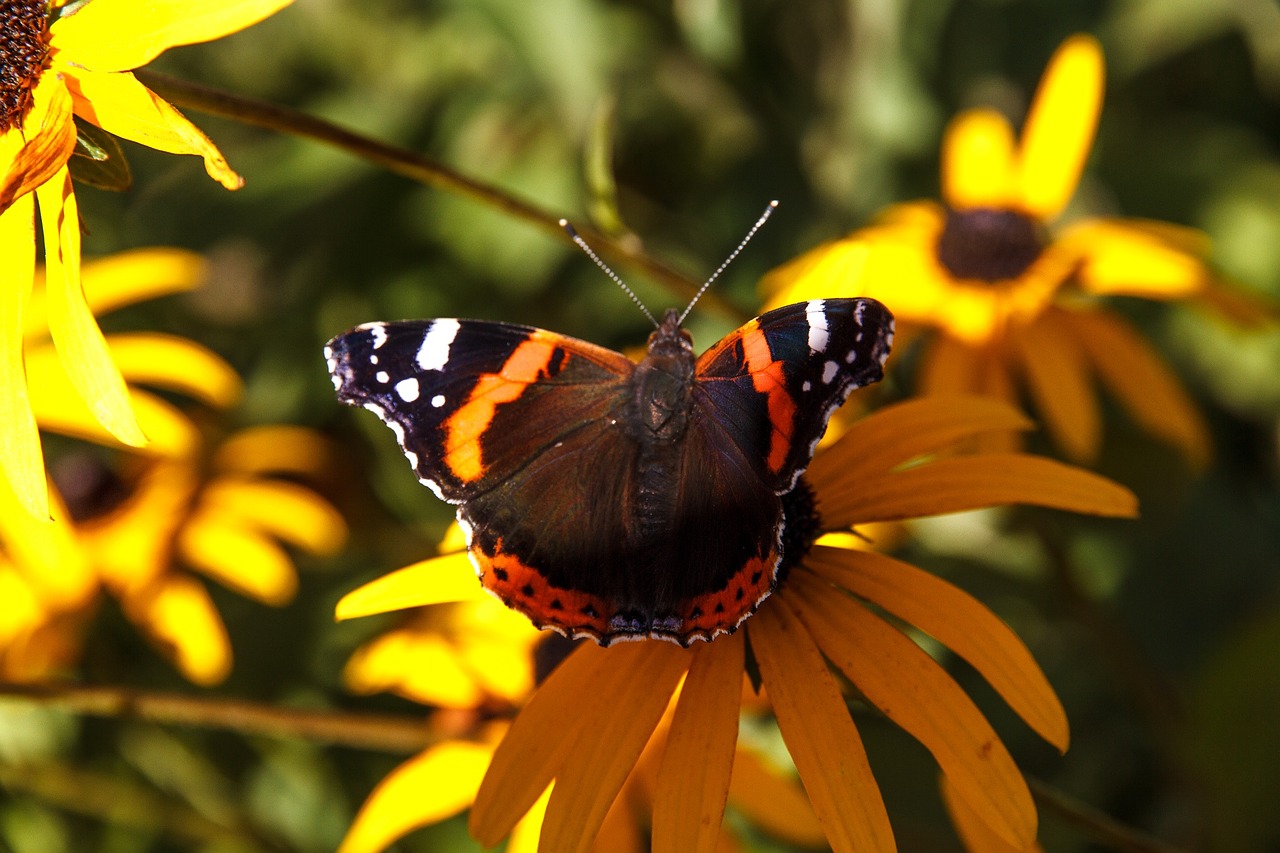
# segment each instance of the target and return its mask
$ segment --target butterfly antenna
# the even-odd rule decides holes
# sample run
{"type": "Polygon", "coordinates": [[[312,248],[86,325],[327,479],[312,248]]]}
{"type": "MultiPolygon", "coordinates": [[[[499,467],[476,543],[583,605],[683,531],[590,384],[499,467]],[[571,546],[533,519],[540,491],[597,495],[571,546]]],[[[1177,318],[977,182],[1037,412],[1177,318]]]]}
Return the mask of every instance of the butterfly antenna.
{"type": "Polygon", "coordinates": [[[740,253],[757,232],[765,223],[780,203],[776,200],[771,200],[759,218],[736,247],[700,288],[678,319],[682,323],[697,302],[711,285],[740,253]]]}
{"type": "Polygon", "coordinates": [[[567,220],[562,218],[558,222],[574,243],[608,276],[619,286],[640,309],[657,329],[660,325],[652,314],[629,286],[601,260],[567,220]]]}

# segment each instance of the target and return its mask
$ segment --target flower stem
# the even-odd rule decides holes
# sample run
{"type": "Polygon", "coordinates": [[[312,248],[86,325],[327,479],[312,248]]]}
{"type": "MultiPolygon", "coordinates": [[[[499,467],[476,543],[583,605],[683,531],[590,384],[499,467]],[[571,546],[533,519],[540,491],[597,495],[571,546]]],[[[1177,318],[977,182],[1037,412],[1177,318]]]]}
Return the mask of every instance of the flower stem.
{"type": "MultiPolygon", "coordinates": [[[[561,217],[518,198],[495,186],[477,181],[417,153],[378,141],[314,116],[291,108],[140,69],[134,73],[148,88],[177,105],[242,123],[310,139],[335,147],[411,180],[459,194],[540,228],[566,242],[569,238],[559,224],[561,217]]],[[[618,240],[588,227],[579,226],[577,230],[600,254],[617,263],[631,265],[675,293],[690,297],[698,290],[698,283],[648,255],[633,241],[618,240]]],[[[713,296],[712,303],[733,317],[741,314],[713,296]]]]}
{"type": "Polygon", "coordinates": [[[1040,780],[1027,776],[1027,782],[1034,799],[1045,811],[1080,830],[1093,840],[1121,853],[1180,853],[1181,848],[1169,844],[1121,823],[1095,808],[1040,780]]]}

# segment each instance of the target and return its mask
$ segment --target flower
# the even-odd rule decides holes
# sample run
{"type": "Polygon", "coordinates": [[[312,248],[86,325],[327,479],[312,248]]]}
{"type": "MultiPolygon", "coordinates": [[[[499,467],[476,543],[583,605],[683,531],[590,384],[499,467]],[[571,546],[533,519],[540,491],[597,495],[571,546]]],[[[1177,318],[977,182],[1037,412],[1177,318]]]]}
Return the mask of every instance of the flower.
{"type": "Polygon", "coordinates": [[[962,112],[947,128],[942,149],[942,202],[918,201],[890,207],[874,225],[813,249],[769,273],[762,285],[777,304],[854,292],[882,300],[909,333],[913,327],[930,332],[917,378],[921,393],[976,393],[1016,402],[1022,383],[1056,444],[1074,461],[1093,461],[1101,443],[1101,419],[1093,385],[1096,378],[1143,429],[1176,448],[1195,466],[1206,463],[1210,445],[1204,422],[1174,376],[1140,334],[1101,301],[1101,297],[1123,295],[1165,301],[1197,299],[1225,308],[1236,302],[1214,283],[1204,262],[1209,240],[1201,232],[1163,222],[1114,218],[1086,218],[1052,229],[1074,194],[1093,139],[1102,99],[1104,68],[1100,46],[1091,36],[1075,35],[1062,44],[1047,66],[1018,141],[1009,122],[991,108],[962,112]]]}
{"type": "Polygon", "coordinates": [[[24,508],[42,519],[50,514],[37,427],[23,370],[24,316],[35,278],[36,216],[43,231],[49,328],[76,394],[85,401],[95,420],[120,443],[141,447],[149,438],[131,405],[126,387],[82,292],[78,208],[67,164],[77,143],[76,117],[113,134],[163,151],[201,156],[210,175],[231,190],[243,183],[204,134],[138,81],[129,70],[144,65],[170,47],[218,38],[249,26],[288,4],[291,0],[162,0],[148,4],[143,15],[132,0],[90,0],[76,4],[59,0],[6,0],[0,15],[0,256],[6,259],[0,273],[0,466],[24,508]]]}
{"type": "MultiPolygon", "coordinates": [[[[931,636],[970,663],[1032,728],[1062,751],[1068,743],[1067,723],[1061,705],[1025,647],[998,618],[961,590],[909,564],[849,545],[838,535],[819,540],[794,565],[781,585],[737,633],[685,649],[662,641],[578,647],[532,695],[498,745],[475,795],[469,826],[482,845],[495,846],[550,790],[541,827],[541,850],[588,851],[680,686],[652,788],[652,837],[654,850],[714,850],[735,762],[744,671],[754,658],[766,696],[826,838],[835,850],[892,850],[893,838],[878,790],[831,662],[873,706],[929,747],[958,797],[1001,838],[1024,846],[1034,841],[1037,816],[1024,780],[994,731],[957,684],[911,639],[862,603],[869,602],[931,636]]],[[[944,401],[926,399],[890,406],[853,424],[841,439],[818,452],[806,475],[825,531],[848,531],[859,525],[1010,503],[1028,503],[1103,515],[1128,516],[1137,512],[1133,494],[1109,481],[1070,466],[1021,453],[958,453],[956,449],[978,434],[1029,428],[1026,419],[997,401],[958,397],[944,401]]],[[[459,553],[402,569],[352,592],[338,604],[339,619],[477,595],[479,586],[459,553]]]]}

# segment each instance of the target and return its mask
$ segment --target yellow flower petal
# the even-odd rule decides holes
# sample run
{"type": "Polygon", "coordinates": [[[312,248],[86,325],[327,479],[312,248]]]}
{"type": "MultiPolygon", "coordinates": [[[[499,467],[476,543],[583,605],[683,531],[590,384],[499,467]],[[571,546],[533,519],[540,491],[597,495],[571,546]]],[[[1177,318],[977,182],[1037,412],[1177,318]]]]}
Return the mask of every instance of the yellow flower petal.
{"type": "Polygon", "coordinates": [[[246,526],[268,534],[316,555],[333,555],[345,545],[347,526],[340,513],[327,501],[308,488],[290,482],[254,480],[223,477],[208,485],[202,496],[202,510],[235,519],[246,526]]]}
{"type": "Polygon", "coordinates": [[[939,776],[939,785],[943,800],[950,818],[966,849],[972,853],[1043,853],[1042,848],[1035,841],[1025,844],[1012,844],[981,818],[965,799],[961,797],[946,776],[939,776]]]}
{"type": "Polygon", "coordinates": [[[539,839],[547,805],[550,798],[551,789],[549,787],[519,821],[511,833],[505,849],[505,853],[539,853],[539,839]]]}
{"type": "Polygon", "coordinates": [[[838,507],[843,494],[869,476],[884,473],[904,463],[946,449],[964,440],[987,432],[1025,430],[1034,426],[1027,418],[1007,404],[979,397],[957,395],[943,398],[919,398],[888,406],[855,422],[837,442],[816,456],[806,475],[817,493],[824,496],[824,509],[838,507]]]}
{"type": "Polygon", "coordinates": [[[441,821],[460,813],[471,803],[489,762],[493,749],[486,745],[460,741],[447,741],[433,746],[402,764],[380,782],[361,808],[338,849],[338,853],[378,853],[412,830],[441,821]]]}
{"type": "Polygon", "coordinates": [[[302,475],[309,475],[323,470],[333,455],[333,445],[315,430],[289,425],[269,425],[249,428],[236,433],[220,445],[212,460],[214,470],[236,473],[261,474],[269,472],[302,475]]]}
{"type": "Polygon", "coordinates": [[[843,596],[809,573],[797,572],[789,581],[802,599],[805,624],[824,654],[876,708],[930,750],[941,769],[988,824],[1010,843],[1025,844],[1035,839],[1037,825],[1036,810],[1024,778],[987,720],[954,680],[914,642],[849,597],[843,596]]]}
{"type": "Polygon", "coordinates": [[[413,607],[450,602],[483,600],[486,596],[476,576],[467,554],[462,552],[422,561],[378,578],[345,595],[336,606],[334,618],[338,621],[413,607]]]}
{"type": "MultiPolygon", "coordinates": [[[[608,697],[585,712],[573,748],[564,756],[546,812],[541,839],[541,849],[581,853],[589,851],[602,821],[665,711],[678,682],[690,664],[690,653],[672,644],[660,642],[624,643],[606,650],[608,671],[600,673],[591,693],[579,697],[585,703],[591,703],[591,697],[608,697]]],[[[544,736],[558,737],[558,729],[550,729],[544,736]]],[[[735,678],[734,691],[740,691],[740,682],[735,678]]]]}
{"type": "Polygon", "coordinates": [[[12,128],[3,134],[7,156],[0,162],[5,170],[0,187],[0,213],[5,212],[15,200],[54,179],[69,160],[76,143],[76,133],[72,117],[72,102],[63,83],[57,74],[44,72],[32,92],[32,106],[24,121],[24,130],[12,128]]]}
{"type": "Polygon", "coordinates": [[[663,753],[654,797],[652,847],[654,853],[690,851],[714,853],[720,832],[737,740],[744,655],[743,632],[697,646],[676,708],[663,753]]]}
{"type": "Polygon", "coordinates": [[[402,629],[386,633],[358,649],[348,661],[343,671],[343,680],[350,691],[366,694],[390,690],[420,703],[449,708],[469,709],[478,707],[486,697],[460,662],[457,652],[447,640],[438,634],[420,630],[402,629]]]}
{"type": "Polygon", "coordinates": [[[0,266],[0,467],[6,484],[0,487],[11,489],[22,511],[42,520],[49,518],[48,490],[39,435],[28,389],[28,377],[24,362],[22,328],[34,277],[35,240],[34,227],[35,206],[33,196],[25,196],[0,214],[0,254],[5,260],[0,266]]]}
{"type": "Polygon", "coordinates": [[[291,600],[296,591],[298,582],[296,572],[286,552],[273,540],[239,524],[234,517],[206,509],[196,514],[181,529],[177,542],[178,550],[186,562],[209,577],[242,594],[269,605],[280,606],[291,600]]]}
{"type": "Polygon", "coordinates": [[[222,154],[208,138],[168,103],[154,94],[127,72],[100,73],[79,69],[67,76],[68,89],[72,94],[76,114],[115,135],[161,151],[200,156],[209,175],[230,190],[240,189],[244,180],[230,168],[222,154]]]}
{"type": "Polygon", "coordinates": [[[1012,208],[1018,205],[1014,134],[1008,120],[993,109],[982,108],[966,111],[953,119],[946,131],[942,146],[942,196],[950,208],[1012,208]]]}
{"type": "Polygon", "coordinates": [[[1091,380],[1088,361],[1061,318],[1062,312],[1049,310],[1030,326],[1010,328],[1009,337],[1021,361],[1030,392],[1049,432],[1057,444],[1073,461],[1089,463],[1096,458],[1102,435],[1101,418],[1091,380]]]}
{"type": "Polygon", "coordinates": [[[4,543],[5,554],[39,597],[52,610],[63,610],[83,606],[97,590],[98,586],[85,552],[68,519],[68,514],[56,492],[49,496],[52,513],[39,517],[32,515],[20,502],[10,483],[0,477],[0,542],[4,543]]]}
{"type": "Polygon", "coordinates": [[[863,272],[871,246],[863,240],[847,238],[822,244],[768,273],[760,284],[762,292],[775,295],[765,307],[769,309],[796,302],[838,296],[853,295],[849,288],[863,279],[863,272]]]}
{"type": "Polygon", "coordinates": [[[815,642],[787,601],[787,589],[773,595],[752,619],[749,627],[751,644],[784,740],[833,851],[841,853],[895,850],[894,838],[877,784],[872,774],[860,738],[838,686],[815,642]]]}
{"type": "Polygon", "coordinates": [[[1075,336],[1103,382],[1133,419],[1147,431],[1179,449],[1195,468],[1202,469],[1208,464],[1212,451],[1208,429],[1195,405],[1183,390],[1176,377],[1145,341],[1118,316],[1098,311],[1063,312],[1064,319],[1075,328],[1075,336]]]}
{"type": "Polygon", "coordinates": [[[98,422],[121,442],[133,446],[143,446],[147,441],[132,410],[124,380],[112,361],[103,335],[86,303],[80,277],[80,227],[77,207],[69,174],[64,167],[52,181],[36,190],[46,244],[46,303],[48,307],[50,332],[71,382],[98,422]]]}
{"type": "Polygon", "coordinates": [[[564,759],[575,747],[577,732],[585,725],[589,715],[583,712],[595,709],[601,696],[613,697],[601,689],[601,679],[619,671],[615,659],[606,657],[608,650],[589,643],[580,646],[556,668],[520,711],[494,754],[489,770],[477,793],[469,821],[471,835],[484,847],[493,847],[507,834],[543,794],[560,770],[564,759]]]}
{"type": "Polygon", "coordinates": [[[1066,40],[1053,55],[1033,99],[1022,134],[1020,157],[1020,185],[1023,211],[1042,220],[1052,220],[1064,209],[1074,193],[1092,145],[1104,90],[1104,63],[1100,45],[1092,36],[1078,34],[1066,40]]]}
{"type": "Polygon", "coordinates": [[[247,28],[290,4],[293,0],[93,0],[55,22],[51,28],[51,44],[65,55],[61,59],[97,71],[124,71],[145,65],[168,48],[214,40],[247,28]]]}
{"type": "Polygon", "coordinates": [[[1075,224],[1061,235],[1060,242],[1078,252],[1081,260],[1077,275],[1082,287],[1093,293],[1109,295],[1126,295],[1163,300],[1184,299],[1203,292],[1210,278],[1209,272],[1203,260],[1203,252],[1193,253],[1184,248],[1188,241],[1173,238],[1157,224],[1136,220],[1111,219],[1107,220],[1088,220],[1075,224]]]}
{"type": "Polygon", "coordinates": [[[964,591],[916,567],[878,553],[816,546],[805,559],[805,566],[817,574],[924,631],[972,665],[1035,731],[1064,753],[1069,743],[1068,723],[1062,705],[1044,675],[1021,640],[986,607],[964,591]]]}
{"type": "Polygon", "coordinates": [[[230,365],[209,349],[184,338],[156,333],[135,333],[109,336],[107,343],[112,359],[124,377],[131,383],[145,384],[182,393],[213,406],[226,408],[237,402],[242,392],[242,384],[238,375],[230,365]]]}
{"type": "Polygon", "coordinates": [[[1137,499],[1128,489],[1090,472],[1044,458],[1014,453],[988,453],[960,458],[944,459],[870,478],[860,484],[857,494],[844,490],[837,506],[833,500],[823,501],[823,522],[833,530],[871,521],[886,521],[943,514],[1012,503],[1042,506],[1095,515],[1126,517],[1137,516],[1137,499]]]}
{"type": "Polygon", "coordinates": [[[766,767],[765,763],[751,751],[740,747],[736,753],[730,787],[729,798],[735,808],[746,816],[751,823],[771,835],[803,848],[820,848],[826,846],[826,837],[812,810],[812,806],[802,789],[795,783],[794,778],[784,778],[778,773],[766,767]]]}
{"type": "Polygon", "coordinates": [[[230,642],[220,615],[202,584],[184,575],[167,574],[145,592],[126,601],[125,609],[130,618],[143,629],[161,652],[192,682],[204,686],[211,686],[223,682],[231,670],[232,661],[230,642]]]}

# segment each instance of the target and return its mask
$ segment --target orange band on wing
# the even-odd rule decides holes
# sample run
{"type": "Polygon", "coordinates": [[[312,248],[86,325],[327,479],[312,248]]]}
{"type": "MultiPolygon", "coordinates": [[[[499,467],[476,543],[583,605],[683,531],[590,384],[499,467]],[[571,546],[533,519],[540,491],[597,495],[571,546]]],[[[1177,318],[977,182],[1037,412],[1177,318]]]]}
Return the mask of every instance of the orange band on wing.
{"type": "Polygon", "coordinates": [[[766,395],[769,417],[772,427],[770,446],[767,461],[769,470],[775,473],[779,472],[785,464],[791,447],[796,411],[795,399],[787,392],[782,361],[773,360],[765,333],[759,329],[758,324],[754,320],[743,328],[743,345],[747,367],[757,391],[766,395]]]}
{"type": "Polygon", "coordinates": [[[455,476],[463,482],[473,482],[483,475],[485,467],[479,438],[491,423],[498,405],[516,400],[528,385],[538,380],[555,356],[556,344],[536,333],[517,346],[498,373],[482,375],[466,401],[445,423],[446,436],[444,460],[455,476]]]}

